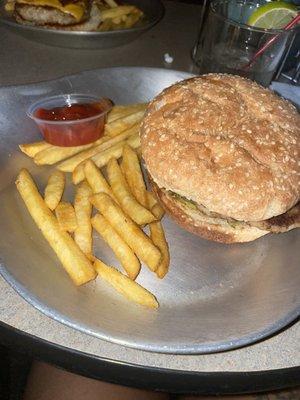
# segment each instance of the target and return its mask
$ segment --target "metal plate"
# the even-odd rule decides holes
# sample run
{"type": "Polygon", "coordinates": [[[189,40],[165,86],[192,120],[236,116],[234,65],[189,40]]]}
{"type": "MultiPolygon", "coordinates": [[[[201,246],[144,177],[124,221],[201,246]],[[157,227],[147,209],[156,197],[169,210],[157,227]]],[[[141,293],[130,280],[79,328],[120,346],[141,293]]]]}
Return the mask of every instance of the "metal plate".
{"type": "Polygon", "coordinates": [[[79,31],[77,32],[49,29],[33,26],[28,26],[17,23],[4,9],[4,0],[0,1],[0,21],[3,25],[26,38],[35,41],[54,46],[72,48],[85,49],[102,49],[120,46],[128,43],[137,38],[143,33],[158,23],[163,16],[164,12],[164,8],[160,0],[126,0],[123,2],[138,6],[145,14],[145,20],[135,27],[130,29],[119,30],[106,32],[89,32],[79,31]]]}
{"type": "MultiPolygon", "coordinates": [[[[161,305],[159,311],[150,311],[128,302],[99,280],[78,288],[73,285],[28,214],[13,184],[16,174],[21,167],[27,167],[36,178],[42,190],[50,167],[38,168],[17,149],[18,143],[29,142],[38,139],[36,129],[30,120],[25,117],[25,112],[29,104],[41,97],[68,92],[80,92],[97,94],[110,97],[117,103],[126,103],[149,100],[165,87],[176,81],[186,78],[189,74],[168,70],[145,68],[113,68],[87,72],[54,81],[25,86],[0,87],[1,102],[0,117],[0,242],[1,272],[5,279],[28,301],[50,317],[82,331],[113,342],[149,351],[186,354],[212,352],[238,347],[258,340],[280,329],[299,315],[300,307],[300,272],[299,263],[300,255],[299,230],[279,235],[269,235],[249,244],[224,245],[206,241],[181,229],[168,218],[163,219],[171,253],[171,263],[170,272],[164,280],[159,280],[144,267],[138,281],[157,295],[161,305]]],[[[96,254],[106,262],[117,265],[110,250],[99,238],[95,237],[96,254]]],[[[73,195],[68,191],[66,198],[73,195]]]]}

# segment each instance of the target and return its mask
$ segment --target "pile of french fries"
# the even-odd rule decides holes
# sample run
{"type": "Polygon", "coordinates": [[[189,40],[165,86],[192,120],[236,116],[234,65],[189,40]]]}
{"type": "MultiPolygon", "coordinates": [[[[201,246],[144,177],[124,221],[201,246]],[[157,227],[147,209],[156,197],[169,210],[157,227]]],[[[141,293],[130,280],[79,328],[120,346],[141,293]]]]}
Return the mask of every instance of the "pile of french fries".
{"type": "Polygon", "coordinates": [[[168,271],[170,260],[168,245],[161,222],[164,212],[154,196],[146,187],[139,157],[139,146],[138,127],[145,110],[146,104],[136,104],[129,106],[115,106],[108,116],[104,136],[92,144],[74,147],[60,147],[41,142],[20,145],[20,149],[34,160],[37,165],[58,163],[57,168],[51,172],[42,197],[33,179],[26,169],[21,170],[16,181],[16,186],[32,217],[75,284],[80,285],[88,282],[98,276],[111,285],[119,292],[132,301],[150,308],[158,308],[159,304],[155,296],[135,281],[141,269],[141,262],[162,279],[168,271]],[[113,251],[123,269],[124,273],[96,258],[93,252],[93,229],[97,232],[113,251]],[[66,184],[65,172],[72,172],[73,182],[76,186],[73,202],[62,200],[66,184]],[[149,227],[149,236],[143,231],[145,225],[149,227]]]}
{"type": "Polygon", "coordinates": [[[113,0],[98,0],[96,2],[101,12],[101,18],[102,22],[99,26],[99,31],[107,31],[124,29],[128,29],[133,27],[139,21],[143,18],[144,14],[140,9],[135,6],[131,5],[119,5],[113,0]]]}

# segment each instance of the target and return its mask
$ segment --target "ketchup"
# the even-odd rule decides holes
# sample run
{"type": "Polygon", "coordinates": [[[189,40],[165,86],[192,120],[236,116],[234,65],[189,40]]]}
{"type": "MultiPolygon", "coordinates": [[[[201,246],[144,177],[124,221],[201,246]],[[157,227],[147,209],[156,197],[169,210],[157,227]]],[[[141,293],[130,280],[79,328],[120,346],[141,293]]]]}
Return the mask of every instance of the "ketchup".
{"type": "Polygon", "coordinates": [[[96,115],[102,112],[102,109],[96,104],[92,104],[88,103],[78,104],[76,103],[69,106],[57,107],[49,109],[40,108],[36,110],[35,115],[37,118],[49,121],[70,121],[83,119],[91,117],[96,115]]]}
{"type": "Polygon", "coordinates": [[[112,105],[111,101],[107,99],[102,99],[96,103],[76,103],[59,107],[55,107],[51,109],[39,108],[34,113],[34,117],[39,119],[38,124],[43,135],[46,141],[54,145],[61,146],[77,146],[87,144],[95,141],[103,135],[106,116],[112,105]]]}

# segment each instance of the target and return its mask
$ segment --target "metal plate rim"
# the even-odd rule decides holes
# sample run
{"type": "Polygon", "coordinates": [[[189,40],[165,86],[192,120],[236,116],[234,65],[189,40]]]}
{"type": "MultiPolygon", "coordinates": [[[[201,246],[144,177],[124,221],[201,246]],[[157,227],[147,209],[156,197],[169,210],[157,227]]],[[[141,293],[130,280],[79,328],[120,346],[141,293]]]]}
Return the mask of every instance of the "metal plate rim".
{"type": "Polygon", "coordinates": [[[28,303],[48,317],[71,328],[105,341],[139,350],[163,354],[191,355],[210,354],[237,349],[260,341],[266,338],[295,321],[300,315],[300,307],[297,307],[282,319],[276,322],[269,327],[255,334],[243,337],[236,340],[219,342],[217,346],[202,344],[195,346],[186,345],[184,349],[182,346],[178,347],[174,346],[162,349],[162,346],[148,345],[142,345],[137,342],[134,346],[132,343],[125,340],[109,337],[108,335],[97,332],[84,326],[78,325],[59,312],[48,307],[21,284],[6,270],[4,265],[1,262],[0,267],[0,274],[11,287],[28,303]]]}

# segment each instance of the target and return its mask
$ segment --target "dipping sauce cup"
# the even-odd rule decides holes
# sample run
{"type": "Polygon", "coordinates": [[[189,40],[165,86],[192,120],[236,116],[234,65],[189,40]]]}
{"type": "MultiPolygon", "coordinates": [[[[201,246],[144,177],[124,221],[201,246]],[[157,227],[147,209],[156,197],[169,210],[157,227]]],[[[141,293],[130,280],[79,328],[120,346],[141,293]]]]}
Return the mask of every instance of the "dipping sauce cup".
{"type": "Polygon", "coordinates": [[[95,141],[103,135],[106,117],[112,106],[112,102],[108,99],[90,95],[80,94],[64,94],[46,98],[36,102],[29,107],[27,114],[30,118],[34,120],[43,136],[48,143],[58,146],[77,146],[87,144],[95,141]]]}

